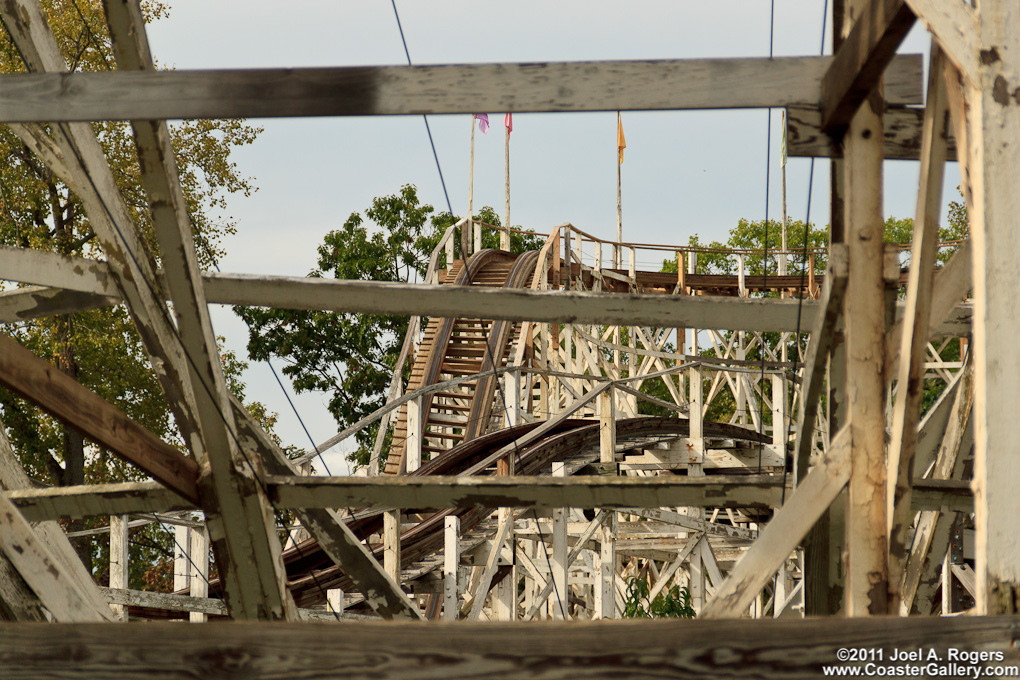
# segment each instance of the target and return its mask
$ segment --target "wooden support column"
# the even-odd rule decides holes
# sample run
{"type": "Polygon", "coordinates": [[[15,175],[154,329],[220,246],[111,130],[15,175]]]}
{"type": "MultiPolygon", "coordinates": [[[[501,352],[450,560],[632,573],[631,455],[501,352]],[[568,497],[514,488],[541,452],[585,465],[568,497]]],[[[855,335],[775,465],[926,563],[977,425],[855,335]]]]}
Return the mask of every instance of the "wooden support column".
{"type": "Polygon", "coordinates": [[[616,445],[616,425],[615,392],[611,387],[598,396],[600,447],[600,463],[609,464],[615,463],[616,445]]]}
{"type": "Polygon", "coordinates": [[[1020,319],[1017,294],[1020,289],[1020,269],[1015,258],[1020,251],[1020,193],[1017,189],[1020,163],[1020,0],[982,0],[978,8],[980,62],[978,81],[969,96],[970,168],[975,210],[969,215],[973,239],[975,399],[975,458],[974,477],[975,501],[977,614],[1016,614],[1020,609],[1020,544],[1016,530],[1016,519],[1020,514],[1020,495],[1015,486],[1020,474],[1020,458],[1016,454],[1016,395],[1020,394],[1020,365],[1015,358],[1020,319]]]}
{"type": "MultiPolygon", "coordinates": [[[[191,569],[190,580],[190,595],[194,597],[207,598],[209,594],[209,566],[210,562],[209,553],[210,549],[209,534],[204,527],[190,529],[190,544],[189,548],[191,569]]],[[[198,612],[190,612],[190,622],[205,623],[208,615],[198,612]]]]}
{"type": "MultiPolygon", "coordinates": [[[[109,520],[110,524],[109,555],[109,588],[125,589],[129,588],[129,554],[128,531],[128,515],[112,515],[109,520]]],[[[127,621],[127,608],[122,605],[110,605],[114,613],[120,620],[127,621]]]]}
{"type": "Polygon", "coordinates": [[[457,619],[459,612],[458,570],[460,554],[460,518],[454,515],[448,515],[444,521],[444,565],[443,569],[444,583],[444,599],[443,620],[452,621],[457,619]]]}
{"type": "MultiPolygon", "coordinates": [[[[848,336],[848,390],[851,449],[851,468],[847,522],[848,557],[846,599],[849,616],[883,615],[888,611],[888,555],[886,513],[886,475],[883,362],[885,321],[884,317],[883,242],[884,219],[882,197],[883,159],[883,103],[879,89],[875,88],[853,116],[843,139],[845,170],[845,209],[850,261],[846,321],[848,336]]],[[[848,3],[847,27],[852,25],[863,35],[870,18],[864,11],[871,3],[861,1],[848,3]]]]}
{"type": "Polygon", "coordinates": [[[384,530],[384,568],[387,574],[398,586],[401,581],[401,510],[397,509],[383,512],[384,530]]]}
{"type": "Polygon", "coordinates": [[[344,592],[342,589],[329,589],[327,592],[327,603],[329,614],[339,615],[343,613],[345,609],[344,592]]]}
{"type": "MultiPolygon", "coordinates": [[[[567,620],[569,610],[568,575],[569,565],[567,560],[568,542],[567,544],[568,508],[553,508],[552,513],[552,540],[551,581],[553,585],[553,591],[552,596],[549,600],[549,617],[555,620],[567,620]]],[[[552,473],[554,477],[566,477],[566,472],[565,462],[554,462],[552,466],[552,473]]]]}
{"type": "Polygon", "coordinates": [[[949,120],[944,73],[944,59],[938,45],[932,42],[927,101],[925,112],[921,154],[920,182],[907,287],[906,307],[899,351],[900,358],[888,460],[887,499],[887,521],[889,528],[889,563],[890,613],[900,610],[901,587],[907,548],[907,535],[913,520],[910,497],[918,421],[920,417],[929,331],[928,325],[938,239],[938,220],[941,214],[943,181],[949,120]]]}
{"type": "Polygon", "coordinates": [[[599,530],[598,534],[600,549],[598,556],[594,587],[595,599],[595,619],[611,619],[617,617],[616,604],[614,594],[616,574],[616,539],[618,532],[618,513],[610,510],[610,514],[599,530]]]}
{"type": "Polygon", "coordinates": [[[174,592],[185,590],[190,591],[190,582],[191,568],[189,560],[190,541],[189,536],[189,527],[177,524],[173,529],[174,533],[174,549],[173,588],[174,592]]]}
{"type": "Polygon", "coordinates": [[[407,425],[405,450],[406,472],[411,473],[422,466],[422,437],[424,429],[423,425],[422,398],[419,396],[407,403],[407,425]]]}

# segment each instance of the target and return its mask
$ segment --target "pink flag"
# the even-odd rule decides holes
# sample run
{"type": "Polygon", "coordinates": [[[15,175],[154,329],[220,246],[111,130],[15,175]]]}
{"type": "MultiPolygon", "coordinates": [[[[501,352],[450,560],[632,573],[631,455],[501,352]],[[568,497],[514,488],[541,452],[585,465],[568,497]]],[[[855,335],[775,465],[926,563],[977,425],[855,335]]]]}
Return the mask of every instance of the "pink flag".
{"type": "Polygon", "coordinates": [[[513,129],[512,118],[512,113],[505,113],[505,126],[510,133],[513,129]]]}
{"type": "Polygon", "coordinates": [[[474,114],[474,118],[479,119],[479,129],[483,134],[488,132],[489,126],[489,122],[488,115],[483,113],[484,114],[474,114]]]}

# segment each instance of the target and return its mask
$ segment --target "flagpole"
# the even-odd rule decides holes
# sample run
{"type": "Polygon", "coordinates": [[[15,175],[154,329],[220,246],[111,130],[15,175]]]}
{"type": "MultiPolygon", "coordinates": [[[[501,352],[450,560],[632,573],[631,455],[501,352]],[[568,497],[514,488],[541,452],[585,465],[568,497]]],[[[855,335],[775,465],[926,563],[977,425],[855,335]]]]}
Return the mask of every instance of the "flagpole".
{"type": "Polygon", "coordinates": [[[473,175],[474,159],[475,137],[475,117],[472,113],[470,120],[471,120],[471,129],[469,163],[469,176],[468,207],[467,222],[462,233],[462,256],[465,262],[472,251],[473,235],[474,230],[473,219],[473,175]]]}
{"type": "MultiPolygon", "coordinates": [[[[621,265],[620,250],[620,243],[622,243],[622,204],[621,181],[621,174],[622,160],[620,157],[620,150],[618,146],[617,181],[616,185],[617,193],[617,234],[616,239],[617,243],[613,248],[613,269],[619,269],[621,265]]],[[[620,112],[618,110],[618,131],[622,129],[622,121],[620,112]]]]}
{"type": "MultiPolygon", "coordinates": [[[[505,132],[505,203],[504,230],[500,235],[500,248],[506,251],[510,251],[511,247],[510,238],[510,139],[511,127],[505,124],[510,121],[506,118],[504,122],[505,132]]],[[[511,116],[508,112],[507,116],[511,116]]]]}

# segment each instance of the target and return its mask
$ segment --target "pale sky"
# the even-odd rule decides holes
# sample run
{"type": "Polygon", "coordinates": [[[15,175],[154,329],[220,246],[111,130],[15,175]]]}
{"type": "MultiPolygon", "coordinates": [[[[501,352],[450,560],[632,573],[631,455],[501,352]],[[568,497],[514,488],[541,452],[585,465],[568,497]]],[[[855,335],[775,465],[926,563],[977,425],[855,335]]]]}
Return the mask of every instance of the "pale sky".
{"type": "MultiPolygon", "coordinates": [[[[250,121],[266,129],[257,142],[234,155],[239,167],[260,188],[251,198],[232,198],[227,213],[238,222],[238,234],[227,241],[222,271],[304,276],[314,266],[317,246],[327,232],[340,226],[351,213],[368,207],[373,197],[394,193],[405,183],[417,185],[422,201],[445,210],[445,201],[421,116],[364,118],[272,119],[250,121]]],[[[596,0],[556,2],[521,0],[514,2],[397,0],[411,60],[420,64],[769,56],[769,3],[759,0],[701,2],[634,0],[625,3],[596,0]]],[[[623,113],[627,151],[622,170],[624,240],[681,244],[697,232],[703,241],[723,239],[740,218],[765,218],[766,110],[623,113]]],[[[381,0],[265,2],[261,0],[170,0],[172,15],[148,28],[153,55],[163,65],[179,69],[406,64],[391,2],[381,0]]],[[[515,114],[511,150],[511,222],[543,232],[564,221],[603,238],[613,238],[616,226],[616,113],[515,114]]],[[[430,116],[430,123],[454,213],[467,214],[470,116],[430,116]]],[[[821,45],[823,1],[776,0],[773,49],[776,56],[816,55],[821,45]]],[[[476,137],[474,209],[490,204],[503,214],[503,112],[489,112],[494,129],[476,137]]],[[[308,448],[309,441],[265,365],[254,364],[246,376],[249,399],[258,399],[280,414],[279,432],[286,443],[308,448]]],[[[903,218],[915,212],[918,162],[892,161],[886,163],[885,214],[903,218]]],[[[322,394],[295,395],[286,385],[316,443],[337,433],[322,394]]],[[[809,160],[793,158],[787,167],[789,218],[805,218],[809,160]]],[[[781,210],[779,163],[780,109],[772,112],[769,218],[779,219],[781,210]]],[[[246,328],[233,314],[213,308],[216,332],[227,337],[229,347],[245,358],[246,328]]],[[[827,223],[828,163],[816,163],[811,221],[827,223]]],[[[928,35],[916,26],[900,52],[927,53],[928,35]]],[[[958,168],[947,166],[946,201],[957,198],[958,168]]],[[[345,473],[336,455],[326,459],[333,474],[345,473]]]]}

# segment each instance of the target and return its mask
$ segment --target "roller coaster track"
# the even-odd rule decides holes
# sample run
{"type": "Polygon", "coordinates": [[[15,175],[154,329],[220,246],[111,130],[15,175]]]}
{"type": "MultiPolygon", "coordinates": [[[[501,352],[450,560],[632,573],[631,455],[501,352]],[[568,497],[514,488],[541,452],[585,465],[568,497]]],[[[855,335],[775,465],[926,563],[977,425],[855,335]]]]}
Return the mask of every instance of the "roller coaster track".
{"type": "MultiPolygon", "coordinates": [[[[384,474],[424,475],[496,474],[496,464],[470,473],[483,460],[542,425],[542,421],[502,428],[502,407],[496,410],[498,377],[491,375],[422,397],[420,431],[423,454],[431,454],[420,468],[406,473],[407,405],[400,409],[384,474]]],[[[510,359],[524,356],[527,338],[521,337],[521,324],[501,321],[433,318],[428,323],[412,366],[407,392],[462,376],[473,375],[506,365],[510,359]]],[[[490,518],[495,508],[430,509],[408,507],[405,511],[414,524],[401,533],[402,582],[414,580],[442,566],[445,517],[459,516],[464,549],[479,545],[496,530],[490,518]]],[[[550,475],[553,462],[565,462],[568,476],[599,460],[599,422],[585,419],[564,419],[544,436],[514,450],[515,472],[522,475],[550,475]]],[[[299,608],[323,604],[326,590],[338,588],[349,594],[357,591],[352,582],[312,538],[284,551],[283,557],[290,590],[299,608]]],[[[541,255],[535,250],[516,257],[504,251],[487,250],[478,252],[465,264],[457,260],[446,274],[443,284],[523,288],[531,282],[541,255]]],[[[640,417],[617,420],[617,455],[689,435],[689,422],[684,418],[640,417]]],[[[383,511],[351,511],[345,521],[356,536],[367,542],[374,556],[381,561],[383,546],[372,539],[382,534],[383,511]]],[[[704,422],[704,437],[742,442],[767,443],[770,439],[752,430],[731,424],[704,422]]],[[[211,582],[212,596],[220,589],[218,581],[211,582]]]]}

